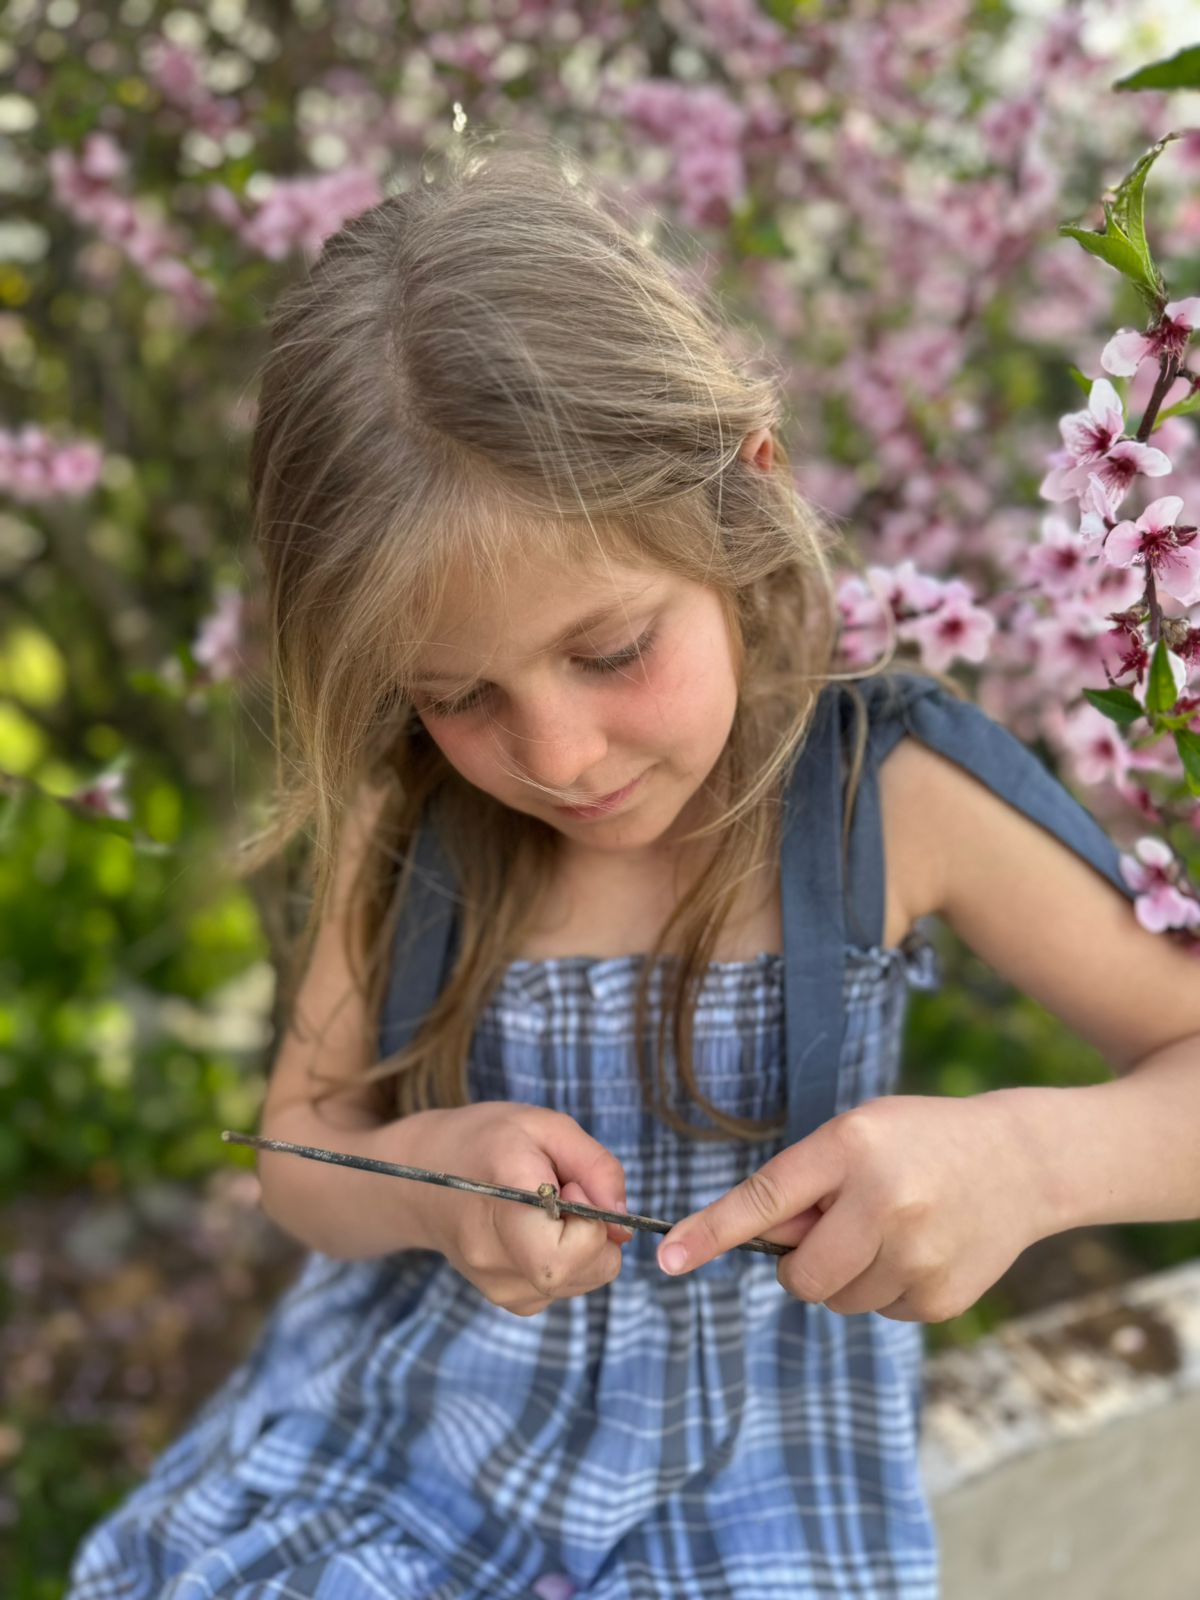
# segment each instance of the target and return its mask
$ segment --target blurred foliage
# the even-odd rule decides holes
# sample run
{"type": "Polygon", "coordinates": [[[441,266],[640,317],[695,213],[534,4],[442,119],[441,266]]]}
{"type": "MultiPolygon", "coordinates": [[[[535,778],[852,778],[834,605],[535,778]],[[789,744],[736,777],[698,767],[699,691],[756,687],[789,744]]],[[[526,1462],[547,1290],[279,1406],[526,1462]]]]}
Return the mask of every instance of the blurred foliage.
{"type": "MultiPolygon", "coordinates": [[[[247,202],[262,175],[310,172],[344,105],[350,147],[403,101],[392,135],[400,161],[447,132],[463,98],[476,119],[534,107],[570,47],[548,36],[488,100],[470,70],[424,52],[416,9],[353,3],[220,0],[194,9],[145,0],[82,8],[73,0],[19,0],[5,23],[17,45],[0,44],[0,67],[24,57],[2,110],[3,176],[35,233],[0,263],[0,395],[6,417],[101,440],[103,471],[88,498],[0,505],[0,1188],[9,1274],[0,1277],[5,1382],[0,1437],[0,1512],[22,1520],[18,1539],[0,1538],[5,1597],[54,1600],[77,1537],[129,1489],[248,1345],[295,1257],[260,1221],[247,1194],[230,1210],[211,1181],[248,1175],[254,1154],[219,1144],[221,1127],[255,1127],[268,1062],[279,929],[294,911],[283,870],[239,885],[223,863],[263,787],[269,740],[249,628],[242,679],[226,684],[197,658],[196,639],[223,585],[242,591],[248,397],[265,305],[301,259],[265,260],[205,205],[209,184],[247,202]],[[133,165],[134,195],[186,230],[181,255],[213,306],[202,326],[191,326],[110,239],[83,225],[51,197],[44,166],[100,129],[118,133],[133,165]],[[212,76],[245,74],[246,139],[203,137],[146,68],[141,47],[159,31],[213,50],[212,76]],[[102,775],[120,773],[133,822],[94,815],[67,800],[102,775]],[[25,103],[36,110],[20,141],[8,139],[25,103]]],[[[1105,1064],[1064,1025],[949,943],[944,989],[912,996],[904,1084],[914,1092],[964,1095],[1013,1084],[1081,1084],[1105,1078],[1105,1064]]],[[[959,429],[983,438],[1020,504],[1033,500],[1037,474],[1005,442],[1032,421],[1050,447],[1058,414],[1080,403],[1060,348],[1012,336],[1020,291],[1002,281],[977,310],[978,346],[965,374],[984,404],[983,421],[959,429]]],[[[797,237],[767,186],[748,195],[716,237],[724,287],[747,304],[745,268],[796,260],[797,237]]],[[[1113,1273],[1169,1266],[1200,1253],[1200,1223],[1109,1230],[1113,1273]]],[[[979,0],[957,90],[963,127],[986,107],[990,91],[978,73],[1014,16],[1002,0],[979,0]]],[[[706,61],[658,8],[634,7],[649,77],[690,79],[706,61]]],[[[818,439],[831,460],[878,471],[877,452],[845,395],[827,392],[818,439]]],[[[973,1340],[1024,1306],[1014,1275],[954,1322],[928,1328],[930,1348],[973,1340]]],[[[832,274],[866,302],[873,289],[869,251],[836,248],[832,274]]],[[[763,0],[762,13],[797,29],[834,13],[825,0],[763,0]]],[[[1081,206],[1102,188],[1106,157],[1081,147],[1070,179],[1081,206]]],[[[913,413],[931,448],[945,450],[955,428],[941,398],[913,413]]],[[[597,113],[578,141],[608,169],[622,135],[597,113]]],[[[832,99],[811,108],[811,125],[834,132],[845,109],[832,99]]],[[[806,255],[787,294],[822,276],[806,255]]],[[[954,147],[938,157],[956,180],[967,156],[954,147]]],[[[919,120],[899,135],[924,162],[919,120]]],[[[866,527],[889,502],[883,492],[858,521],[866,527]]],[[[757,178],[781,165],[769,150],[757,178]]]]}
{"type": "MultiPolygon", "coordinates": [[[[0,1196],[86,1184],[104,1193],[160,1176],[197,1179],[222,1158],[219,1127],[253,1125],[260,1099],[264,1030],[261,1016],[245,1016],[241,1049],[220,1049],[196,1042],[207,1030],[237,1034],[237,980],[257,988],[261,1008],[267,948],[254,905],[243,887],[212,877],[202,849],[158,855],[138,852],[132,842],[72,814],[50,797],[23,790],[19,801],[10,801],[4,852],[0,859],[0,993],[11,998],[0,1002],[0,1196]]],[[[204,802],[164,776],[155,778],[141,810],[169,833],[204,837],[204,802]]]]}

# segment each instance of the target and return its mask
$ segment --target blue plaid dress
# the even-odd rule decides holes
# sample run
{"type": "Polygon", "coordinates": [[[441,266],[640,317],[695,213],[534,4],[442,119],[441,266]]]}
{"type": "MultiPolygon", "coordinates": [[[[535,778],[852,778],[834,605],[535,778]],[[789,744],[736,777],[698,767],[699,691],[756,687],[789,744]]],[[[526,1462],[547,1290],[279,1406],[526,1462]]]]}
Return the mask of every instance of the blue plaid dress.
{"type": "MultiPolygon", "coordinates": [[[[731,1251],[679,1280],[665,1276],[654,1261],[659,1236],[640,1232],[623,1249],[622,1274],[611,1284],[522,1319],[493,1306],[440,1256],[418,1251],[357,1263],[315,1254],[272,1314],[254,1352],[80,1555],[70,1600],[197,1600],[308,1596],[321,1600],[498,1600],[535,1595],[611,1600],[669,1597],[935,1596],[935,1549],[915,1462],[922,1327],[869,1314],[846,1317],[792,1298],[777,1283],[774,1257],[731,1251]]],[[[632,1007],[639,958],[523,960],[507,968],[476,1034],[471,1077],[474,1096],[544,1104],[570,1114],[624,1162],[631,1208],[671,1220],[715,1199],[783,1146],[783,1135],[760,1143],[687,1141],[644,1110],[633,1050],[632,1007]]],[[[703,1092],[733,1115],[769,1118],[782,1108],[780,956],[713,965],[696,1008],[696,1073],[703,1092]]],[[[930,978],[929,946],[909,954],[865,950],[847,965],[848,1030],[841,1107],[894,1091],[907,982],[930,978]]]]}
{"type": "MultiPolygon", "coordinates": [[[[643,1600],[937,1600],[937,1538],[918,1466],[924,1327],[875,1314],[843,1315],[793,1298],[777,1284],[775,1257],[733,1250],[677,1280],[656,1265],[657,1235],[639,1232],[623,1249],[622,1273],[611,1284],[522,1319],[493,1306],[437,1253],[412,1251],[351,1263],[312,1253],[270,1316],[254,1349],[129,1496],[90,1533],[76,1555],[67,1600],[643,1600]]],[[[789,1142],[785,1133],[756,1142],[687,1140],[644,1109],[633,1044],[633,996],[642,956],[519,959],[504,970],[475,1034],[468,1073],[473,1097],[543,1104],[569,1114],[624,1162],[630,1209],[674,1220],[716,1199],[789,1142]]],[[[694,1039],[697,1080],[710,1100],[735,1115],[769,1119],[785,1107],[784,957],[770,952],[709,967],[697,1004],[694,1039]]],[[[896,1091],[908,990],[938,983],[933,947],[919,928],[899,947],[846,944],[841,952],[842,1032],[834,1111],[896,1091]]],[[[1051,827],[1113,877],[1116,853],[1088,816],[1018,743],[971,706],[946,706],[939,691],[928,711],[948,715],[960,757],[979,775],[989,769],[971,740],[1007,740],[1001,788],[1032,814],[1048,795],[1051,827]]],[[[674,1107],[703,1126],[708,1121],[678,1085],[674,1107]]],[[[651,1000],[663,995],[662,969],[652,977],[651,1000]]]]}

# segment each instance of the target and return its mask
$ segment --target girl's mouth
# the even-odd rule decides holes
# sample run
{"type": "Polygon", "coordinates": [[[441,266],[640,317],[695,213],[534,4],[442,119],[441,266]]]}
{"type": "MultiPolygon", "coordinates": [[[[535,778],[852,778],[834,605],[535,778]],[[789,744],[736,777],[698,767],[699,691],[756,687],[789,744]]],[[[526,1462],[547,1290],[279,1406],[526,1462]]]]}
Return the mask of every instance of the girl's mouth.
{"type": "Polygon", "coordinates": [[[601,801],[585,807],[556,806],[555,809],[565,814],[586,820],[606,815],[626,800],[641,783],[644,773],[623,788],[605,797],[601,801]]]}

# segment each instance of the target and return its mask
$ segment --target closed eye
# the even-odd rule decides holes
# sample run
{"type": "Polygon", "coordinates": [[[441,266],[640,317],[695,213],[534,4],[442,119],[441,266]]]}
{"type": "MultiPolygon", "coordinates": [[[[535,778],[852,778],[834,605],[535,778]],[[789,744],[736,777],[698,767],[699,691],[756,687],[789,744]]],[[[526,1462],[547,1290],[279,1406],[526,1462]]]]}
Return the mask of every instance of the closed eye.
{"type": "MultiPolygon", "coordinates": [[[[589,658],[577,658],[577,664],[587,672],[603,674],[617,672],[649,654],[655,639],[656,629],[652,628],[628,648],[610,656],[589,658]]],[[[477,689],[458,699],[444,699],[431,702],[424,710],[424,714],[440,716],[454,716],[476,708],[483,701],[483,690],[477,689]]]]}

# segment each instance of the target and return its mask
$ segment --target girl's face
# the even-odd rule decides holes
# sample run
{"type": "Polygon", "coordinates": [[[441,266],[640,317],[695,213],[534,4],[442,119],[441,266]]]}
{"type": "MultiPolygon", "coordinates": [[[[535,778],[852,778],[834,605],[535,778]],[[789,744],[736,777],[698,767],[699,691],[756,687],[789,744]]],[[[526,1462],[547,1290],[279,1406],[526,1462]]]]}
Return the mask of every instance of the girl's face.
{"type": "Polygon", "coordinates": [[[517,811],[540,817],[562,833],[580,853],[648,861],[705,817],[704,797],[697,794],[727,742],[738,700],[734,650],[717,591],[663,572],[613,563],[602,568],[572,571],[527,563],[508,572],[502,590],[476,606],[452,609],[420,652],[414,701],[422,723],[451,765],[470,783],[517,811]],[[637,787],[618,807],[586,820],[560,808],[599,800],[637,780],[637,787]],[[590,621],[584,632],[566,636],[601,609],[609,615],[590,621]]]}

